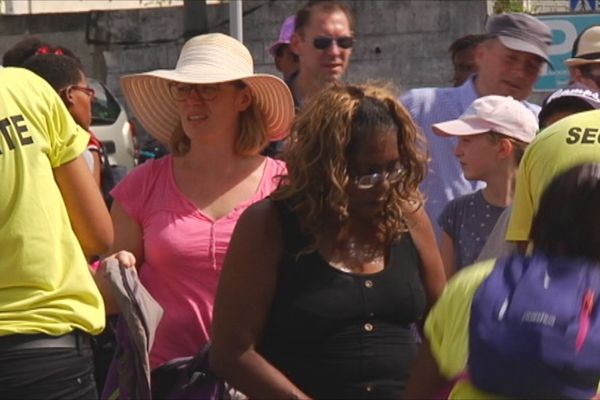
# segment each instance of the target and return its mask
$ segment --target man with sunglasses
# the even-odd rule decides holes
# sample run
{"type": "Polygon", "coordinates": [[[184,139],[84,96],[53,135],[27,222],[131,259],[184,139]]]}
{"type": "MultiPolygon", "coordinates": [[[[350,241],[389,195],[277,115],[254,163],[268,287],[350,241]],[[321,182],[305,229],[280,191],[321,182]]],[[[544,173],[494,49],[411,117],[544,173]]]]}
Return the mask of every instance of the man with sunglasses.
{"type": "Polygon", "coordinates": [[[350,9],[344,4],[334,0],[311,0],[297,12],[295,30],[291,40],[291,49],[299,57],[299,70],[287,82],[293,94],[296,107],[302,107],[306,100],[330,85],[341,80],[348,66],[354,42],[353,29],[353,19],[350,9]]]}
{"type": "MultiPolygon", "coordinates": [[[[478,69],[477,74],[473,75],[461,86],[449,88],[429,88],[413,89],[402,96],[401,100],[422,130],[426,138],[430,157],[429,170],[426,178],[420,186],[427,198],[426,209],[431,219],[436,220],[447,203],[452,199],[471,193],[484,187],[483,182],[467,180],[463,175],[460,164],[453,155],[453,150],[456,145],[456,138],[445,138],[436,136],[432,131],[433,124],[458,118],[476,98],[489,95],[511,96],[520,101],[537,116],[540,107],[524,101],[530,94],[544,63],[549,63],[548,52],[552,39],[550,28],[534,17],[521,13],[506,13],[491,17],[486,26],[487,37],[475,50],[475,59],[478,69]]],[[[439,227],[435,226],[439,237],[439,227]]]]}
{"type": "MultiPolygon", "coordinates": [[[[346,5],[334,0],[310,0],[296,13],[294,32],[291,37],[290,46],[292,52],[298,56],[298,70],[284,80],[292,93],[296,110],[300,109],[308,99],[332,84],[341,80],[347,68],[354,42],[353,29],[353,18],[350,10],[346,5]]],[[[262,154],[275,158],[279,157],[284,147],[284,140],[271,142],[262,154]]]]}

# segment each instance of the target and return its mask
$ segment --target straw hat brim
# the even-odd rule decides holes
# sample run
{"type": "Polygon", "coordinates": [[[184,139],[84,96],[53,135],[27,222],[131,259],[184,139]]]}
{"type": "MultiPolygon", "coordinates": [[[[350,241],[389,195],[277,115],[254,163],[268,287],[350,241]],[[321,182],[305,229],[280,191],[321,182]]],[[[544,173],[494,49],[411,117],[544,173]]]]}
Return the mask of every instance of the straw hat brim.
{"type": "Polygon", "coordinates": [[[121,84],[124,95],[132,111],[147,132],[162,143],[169,144],[171,136],[180,121],[176,103],[170,94],[168,84],[172,82],[177,82],[195,84],[210,84],[241,80],[250,88],[253,98],[264,118],[267,131],[267,136],[270,141],[280,140],[287,136],[295,113],[291,92],[285,83],[276,76],[265,74],[255,74],[248,76],[234,76],[227,72],[200,73],[185,68],[181,70],[158,70],[145,73],[121,76],[121,84]]]}
{"type": "Polygon", "coordinates": [[[569,67],[577,67],[583,65],[598,63],[600,63],[600,58],[594,59],[575,58],[577,57],[573,58],[569,58],[563,62],[569,67]]]}

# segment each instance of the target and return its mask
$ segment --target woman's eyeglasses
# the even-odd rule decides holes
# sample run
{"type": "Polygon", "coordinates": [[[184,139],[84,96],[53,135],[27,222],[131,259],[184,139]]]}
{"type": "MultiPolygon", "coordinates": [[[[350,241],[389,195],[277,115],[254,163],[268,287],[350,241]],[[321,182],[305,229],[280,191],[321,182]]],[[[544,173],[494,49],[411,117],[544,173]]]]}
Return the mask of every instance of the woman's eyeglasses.
{"type": "Polygon", "coordinates": [[[320,50],[324,50],[330,47],[335,40],[337,46],[343,49],[348,49],[352,47],[354,43],[355,39],[350,36],[346,36],[335,38],[328,37],[322,36],[324,37],[318,37],[313,40],[313,47],[320,50]]]}
{"type": "Polygon", "coordinates": [[[190,96],[193,90],[201,99],[206,101],[210,101],[216,98],[220,88],[218,84],[210,85],[189,84],[173,83],[169,83],[169,90],[172,97],[177,101],[184,101],[190,96]]]}
{"type": "Polygon", "coordinates": [[[360,189],[365,190],[370,189],[381,183],[382,183],[386,180],[391,184],[399,182],[403,177],[405,172],[402,167],[395,167],[395,169],[391,171],[387,171],[380,173],[376,173],[354,177],[353,182],[359,190],[360,189]]]}

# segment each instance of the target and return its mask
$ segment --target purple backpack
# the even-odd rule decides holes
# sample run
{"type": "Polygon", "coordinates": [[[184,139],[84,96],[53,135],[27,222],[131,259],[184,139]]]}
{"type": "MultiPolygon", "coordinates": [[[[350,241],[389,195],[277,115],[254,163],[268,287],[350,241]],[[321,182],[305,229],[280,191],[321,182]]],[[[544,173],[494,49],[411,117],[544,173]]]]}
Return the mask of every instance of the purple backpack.
{"type": "Polygon", "coordinates": [[[469,378],[477,388],[495,394],[514,397],[541,398],[563,398],[589,399],[595,396],[600,378],[600,318],[597,300],[600,293],[600,265],[585,260],[559,257],[548,258],[541,254],[537,253],[530,257],[515,255],[498,260],[492,272],[477,290],[473,299],[469,329],[469,349],[468,370],[469,378]]]}

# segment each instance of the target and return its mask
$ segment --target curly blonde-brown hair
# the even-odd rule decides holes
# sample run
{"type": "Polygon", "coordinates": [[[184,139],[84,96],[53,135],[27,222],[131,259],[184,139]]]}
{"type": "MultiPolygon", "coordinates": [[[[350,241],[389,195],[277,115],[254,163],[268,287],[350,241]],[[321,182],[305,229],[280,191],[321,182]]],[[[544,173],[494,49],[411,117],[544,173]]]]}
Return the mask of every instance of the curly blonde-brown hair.
{"type": "Polygon", "coordinates": [[[403,179],[391,187],[391,192],[378,227],[378,237],[382,242],[387,243],[408,229],[402,214],[402,205],[410,204],[415,208],[421,207],[423,199],[417,187],[424,178],[426,158],[423,138],[408,112],[396,99],[389,85],[362,85],[335,85],[323,91],[308,103],[296,119],[292,128],[293,139],[284,157],[287,163],[288,174],[283,178],[279,187],[272,195],[273,200],[284,200],[297,216],[302,230],[310,239],[312,243],[302,252],[315,250],[321,242],[327,221],[334,217],[342,224],[347,221],[349,200],[346,188],[351,179],[349,172],[349,160],[356,148],[356,143],[366,136],[385,130],[393,130],[397,132],[398,151],[404,172],[403,179]]]}

